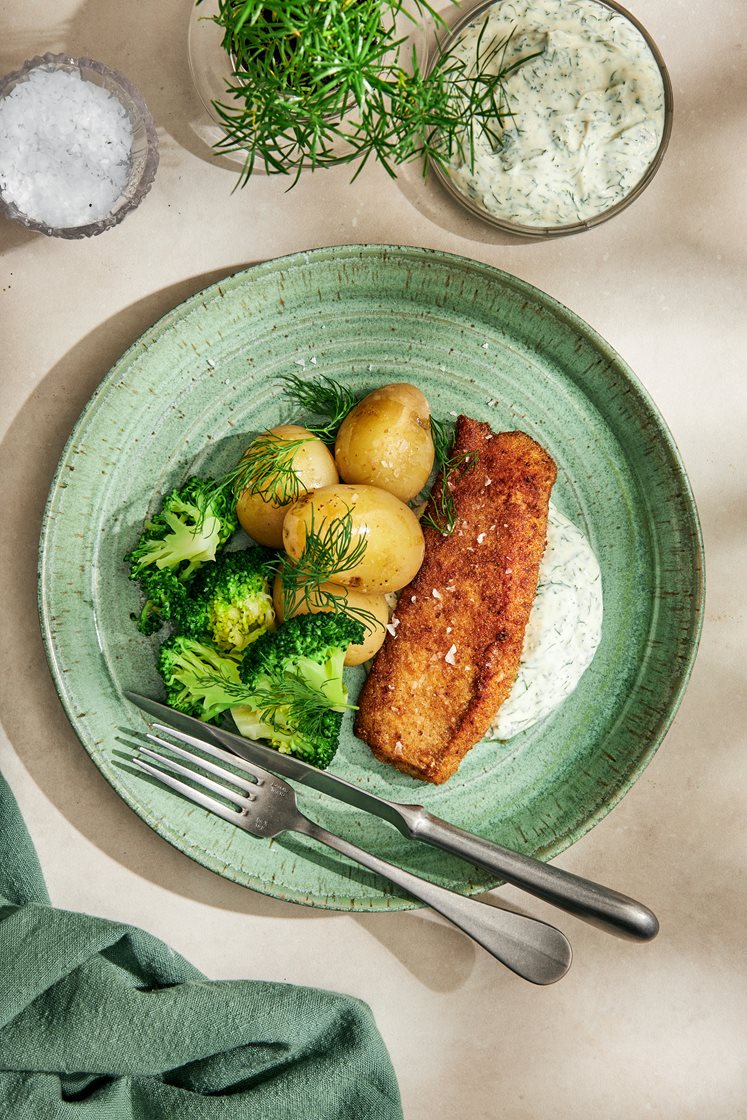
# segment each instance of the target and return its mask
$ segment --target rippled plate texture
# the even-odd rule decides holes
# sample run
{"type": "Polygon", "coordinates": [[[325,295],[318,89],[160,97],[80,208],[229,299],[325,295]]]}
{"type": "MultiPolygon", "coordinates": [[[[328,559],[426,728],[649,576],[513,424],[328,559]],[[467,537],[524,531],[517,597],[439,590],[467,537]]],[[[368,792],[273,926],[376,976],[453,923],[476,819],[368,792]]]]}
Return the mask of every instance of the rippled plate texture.
{"type": "MultiPolygon", "coordinates": [[[[40,553],[40,612],[51,668],[66,711],[84,747],[119,794],[157,833],[196,860],[230,879],[282,899],[335,909],[400,909],[414,905],[368,873],[302,837],[257,840],[139,777],[125,766],[118,727],[144,728],[144,717],[122,698],[125,688],[162,696],[154,666],[155,641],[138,636],[128,618],[140,601],[122,558],[137,537],[144,516],[164,492],[193,472],[217,475],[234,463],[254,433],[294,417],[276,379],[284,373],[321,373],[349,383],[361,393],[390,380],[410,380],[425,392],[439,418],[463,411],[500,429],[522,428],[549,449],[560,469],[553,500],[590,538],[602,568],[605,614],[602,646],[574,695],[550,718],[506,744],[479,744],[447,785],[432,788],[382,766],[352,734],[349,718],[333,770],[391,799],[422,803],[441,817],[513,848],[551,859],[598,822],[633,784],[659,745],[679,704],[695,655],[702,615],[701,544],[696,510],[676,448],[647,394],[615,352],[581,320],[537,289],[489,266],[423,249],[370,246],[319,249],[255,266],[199,293],[156,323],[115,365],[88,404],[65,449],[48,501],[40,553]]],[[[300,803],[314,819],[384,857],[463,892],[472,894],[494,884],[488,875],[427,845],[410,842],[385,823],[306,790],[300,803]]]]}

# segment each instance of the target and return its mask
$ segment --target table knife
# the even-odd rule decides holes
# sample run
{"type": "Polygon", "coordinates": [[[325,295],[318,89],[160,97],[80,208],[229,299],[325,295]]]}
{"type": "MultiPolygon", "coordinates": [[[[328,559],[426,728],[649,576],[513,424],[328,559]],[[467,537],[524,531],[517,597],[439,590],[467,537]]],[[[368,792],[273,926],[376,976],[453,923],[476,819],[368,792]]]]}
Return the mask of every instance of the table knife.
{"type": "Polygon", "coordinates": [[[390,801],[361,788],[326,770],[320,770],[289,754],[283,754],[263,744],[194,718],[152,699],[127,690],[126,697],[158,721],[163,732],[175,728],[202,740],[222,745],[242,757],[279,774],[381,818],[392,825],[408,838],[422,841],[462,858],[498,876],[503,880],[600,928],[629,939],[648,941],[656,936],[659,926],[656,916],[644,905],[621,893],[468,832],[428,812],[423,806],[390,801]]]}

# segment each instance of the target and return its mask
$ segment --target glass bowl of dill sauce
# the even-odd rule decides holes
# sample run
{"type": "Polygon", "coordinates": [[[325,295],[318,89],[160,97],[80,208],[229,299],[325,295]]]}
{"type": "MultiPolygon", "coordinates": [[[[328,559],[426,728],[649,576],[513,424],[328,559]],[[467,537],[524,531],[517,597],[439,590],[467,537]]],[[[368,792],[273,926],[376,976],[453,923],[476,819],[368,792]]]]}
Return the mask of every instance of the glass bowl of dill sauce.
{"type": "Polygon", "coordinates": [[[447,59],[461,66],[470,83],[463,132],[449,138],[449,149],[430,163],[443,185],[464,208],[496,227],[517,235],[536,238],[572,234],[588,229],[624,211],[650,183],[663,160],[672,128],[673,102],[671,83],[664,60],[647,30],[614,0],[486,0],[460,18],[439,48],[435,66],[447,59]]]}
{"type": "Polygon", "coordinates": [[[49,53],[27,60],[19,70],[0,78],[0,214],[29,230],[66,239],[89,238],[113,227],[140,204],[152,185],[159,160],[158,139],[153,119],[140,93],[125,76],[94,60],[49,53]]]}

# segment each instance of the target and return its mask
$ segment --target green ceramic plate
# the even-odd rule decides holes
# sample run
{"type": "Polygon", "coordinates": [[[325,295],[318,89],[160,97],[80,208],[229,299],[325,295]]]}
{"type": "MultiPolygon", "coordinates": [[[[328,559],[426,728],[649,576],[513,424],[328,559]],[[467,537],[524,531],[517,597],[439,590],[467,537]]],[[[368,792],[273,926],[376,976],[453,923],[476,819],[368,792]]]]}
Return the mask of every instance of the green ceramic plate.
{"type": "MultiPolygon", "coordinates": [[[[433,813],[503,844],[548,860],[602,819],[642,773],[672,721],[694,661],[702,614],[702,554],[696,509],[677,450],[654,405],[619,356],[584,322],[538,290],[502,272],[460,257],[420,249],[369,246],[322,249],[267,262],[211,287],[170,312],[131,347],[102,382],[74,429],[51,489],[41,538],[40,611],[53,676],[71,722],[90,756],[120,795],[157,833],[196,860],[228,878],[275,897],[326,908],[365,910],[400,909],[413,905],[375,877],[308,840],[291,836],[272,842],[252,838],[126,769],[118,728],[144,728],[144,718],[122,698],[126,688],[160,697],[152,646],[128,621],[139,597],[122,560],[154,501],[191,472],[217,474],[235,462],[253,433],[292,416],[276,380],[283,373],[324,373],[364,392],[385,381],[409,380],[422,388],[440,418],[463,411],[500,429],[522,428],[546,446],[560,467],[553,500],[590,538],[602,565],[605,611],[602,645],[576,692],[554,715],[505,745],[480,744],[469,753],[456,777],[442,787],[427,786],[376,763],[346,724],[334,771],[389,798],[425,804],[433,813]]],[[[409,842],[383,822],[306,790],[300,802],[313,818],[388,859],[468,894],[493,885],[489,876],[426,845],[409,842]]]]}

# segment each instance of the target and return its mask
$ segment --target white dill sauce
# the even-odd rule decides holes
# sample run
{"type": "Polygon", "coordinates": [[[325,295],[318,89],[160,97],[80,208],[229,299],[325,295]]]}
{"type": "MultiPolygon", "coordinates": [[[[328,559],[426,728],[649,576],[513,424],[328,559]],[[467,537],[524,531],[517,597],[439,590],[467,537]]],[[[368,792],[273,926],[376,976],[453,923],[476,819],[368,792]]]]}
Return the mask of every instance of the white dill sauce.
{"type": "Polygon", "coordinates": [[[570,225],[598,216],[625,198],[639,182],[656,156],[664,132],[665,102],[662,75],[653,54],[642,33],[624,16],[592,0],[503,0],[486,14],[477,18],[460,33],[450,53],[474,66],[478,40],[481,33],[480,57],[511,34],[507,47],[486,68],[495,73],[501,58],[505,65],[542,50],[508,77],[505,84],[511,116],[505,120],[498,148],[475,129],[474,161],[457,159],[448,170],[453,185],[480,209],[500,219],[527,226],[548,227],[570,225]]]}
{"type": "Polygon", "coordinates": [[[538,589],[527,626],[518,676],[510,695],[501,707],[485,739],[506,740],[533,725],[556,708],[573,692],[591,661],[601,640],[603,608],[601,576],[598,562],[585,535],[551,504],[548,519],[547,544],[540,567],[538,589]]]}

